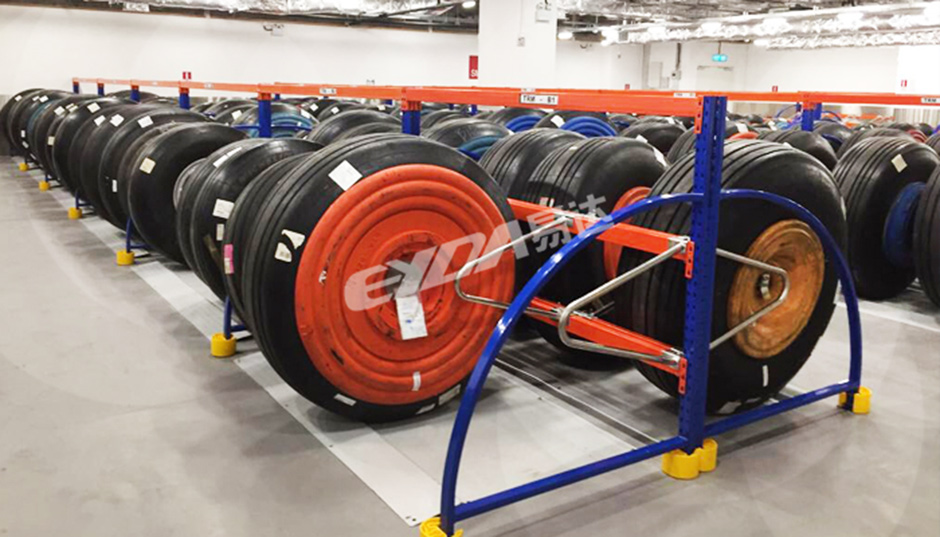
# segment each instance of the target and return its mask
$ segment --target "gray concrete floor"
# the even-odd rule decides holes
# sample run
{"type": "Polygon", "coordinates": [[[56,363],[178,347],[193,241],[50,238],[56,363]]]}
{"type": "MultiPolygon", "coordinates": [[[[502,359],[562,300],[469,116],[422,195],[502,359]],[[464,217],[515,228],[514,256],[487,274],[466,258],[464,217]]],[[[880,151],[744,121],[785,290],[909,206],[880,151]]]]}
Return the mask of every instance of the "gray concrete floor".
{"type": "MultiPolygon", "coordinates": [[[[133,272],[114,266],[113,253],[83,227],[67,220],[61,206],[4,158],[0,158],[0,459],[0,535],[266,536],[310,535],[327,537],[416,536],[393,512],[233,363],[209,359],[206,339],[133,272]]],[[[691,483],[663,478],[653,460],[464,523],[468,536],[827,536],[939,536],[940,527],[940,316],[925,328],[865,314],[866,382],[875,392],[872,415],[859,417],[834,410],[828,401],[721,437],[719,470],[691,483]]],[[[845,329],[834,325],[821,348],[822,356],[806,375],[824,375],[843,369],[825,361],[845,344],[845,329]]],[[[662,399],[643,411],[667,431],[660,414],[670,405],[662,399]]],[[[809,387],[815,376],[797,379],[809,387]]]]}

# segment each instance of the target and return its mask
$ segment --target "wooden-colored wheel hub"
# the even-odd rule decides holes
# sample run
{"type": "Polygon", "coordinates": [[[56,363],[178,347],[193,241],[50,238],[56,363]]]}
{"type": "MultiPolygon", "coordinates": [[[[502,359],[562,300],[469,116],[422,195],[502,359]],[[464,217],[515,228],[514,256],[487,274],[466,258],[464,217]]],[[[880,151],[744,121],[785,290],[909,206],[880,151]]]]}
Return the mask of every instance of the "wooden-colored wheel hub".
{"type": "MultiPolygon", "coordinates": [[[[825,274],[825,254],[820,240],[807,224],[795,219],[778,222],[766,229],[751,245],[745,255],[749,258],[787,270],[790,280],[790,290],[785,302],[734,336],[734,342],[741,351],[754,358],[763,359],[777,355],[794,341],[810,320],[821,291],[825,274]]],[[[779,298],[784,288],[784,280],[779,275],[771,274],[754,267],[741,266],[736,273],[728,296],[728,327],[734,327],[779,298]]]]}

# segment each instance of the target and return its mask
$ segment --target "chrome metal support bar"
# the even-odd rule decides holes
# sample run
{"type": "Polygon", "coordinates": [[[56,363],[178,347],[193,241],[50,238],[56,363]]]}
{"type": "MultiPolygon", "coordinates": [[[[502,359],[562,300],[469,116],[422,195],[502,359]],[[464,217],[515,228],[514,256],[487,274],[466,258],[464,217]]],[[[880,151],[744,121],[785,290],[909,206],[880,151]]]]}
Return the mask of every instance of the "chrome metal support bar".
{"type": "Polygon", "coordinates": [[[567,331],[568,323],[572,315],[577,313],[580,308],[608,294],[639,275],[670,259],[674,256],[685,251],[689,243],[689,237],[681,237],[674,240],[675,244],[662,253],[609,281],[567,305],[561,312],[557,326],[559,338],[568,347],[625,358],[666,364],[672,367],[677,367],[681,357],[681,352],[674,350],[659,356],[620,349],[572,338],[567,331]]]}
{"type": "MultiPolygon", "coordinates": [[[[458,272],[455,278],[455,288],[458,295],[461,299],[474,303],[495,307],[501,309],[508,309],[510,304],[485,297],[471,295],[463,291],[461,287],[461,280],[468,275],[477,266],[501,255],[507,250],[525,242],[551,229],[566,226],[571,226],[573,222],[572,218],[559,214],[555,214],[556,220],[519,237],[498,248],[491,251],[480,257],[465,264],[458,272]]],[[[559,312],[554,310],[545,310],[528,306],[525,311],[529,314],[548,317],[552,319],[558,319],[559,312]]]]}
{"type": "Polygon", "coordinates": [[[782,277],[784,282],[784,287],[779,297],[774,301],[761,309],[710,343],[709,349],[712,350],[757,321],[781,305],[786,299],[789,293],[791,286],[791,282],[787,271],[778,267],[771,265],[728,251],[719,248],[715,251],[718,256],[771,273],[776,274],[782,277]]]}

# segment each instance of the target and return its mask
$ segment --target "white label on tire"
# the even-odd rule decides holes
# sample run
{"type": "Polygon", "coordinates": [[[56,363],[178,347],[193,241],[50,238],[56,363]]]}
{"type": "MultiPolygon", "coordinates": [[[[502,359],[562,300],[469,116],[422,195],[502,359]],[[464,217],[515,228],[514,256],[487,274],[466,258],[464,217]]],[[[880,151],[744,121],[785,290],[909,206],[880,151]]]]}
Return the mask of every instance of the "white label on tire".
{"type": "Polygon", "coordinates": [[[402,340],[409,340],[423,338],[428,336],[423,307],[417,294],[403,297],[396,296],[395,300],[397,313],[402,340]]]}
{"type": "Polygon", "coordinates": [[[223,240],[225,231],[225,225],[221,223],[216,225],[216,239],[219,243],[223,240]]]}
{"type": "Polygon", "coordinates": [[[649,143],[647,138],[640,134],[638,134],[635,138],[635,139],[645,143],[649,143]]]}
{"type": "Polygon", "coordinates": [[[560,128],[565,122],[564,118],[558,115],[552,117],[550,121],[555,125],[560,128]]]}
{"type": "Polygon", "coordinates": [[[219,198],[215,203],[212,214],[215,217],[224,219],[228,219],[234,207],[234,202],[219,198]]]}
{"type": "Polygon", "coordinates": [[[289,239],[295,250],[299,248],[304,243],[305,239],[305,235],[291,230],[283,229],[281,234],[289,239]]]}
{"type": "Polygon", "coordinates": [[[664,166],[668,166],[667,162],[665,158],[661,152],[656,148],[652,146],[653,152],[654,150],[654,155],[658,162],[664,166]]]}
{"type": "Polygon", "coordinates": [[[242,111],[238,110],[234,110],[232,114],[232,118],[236,120],[242,116],[240,115],[243,115],[242,111]]]}
{"type": "Polygon", "coordinates": [[[123,123],[124,119],[120,114],[116,114],[111,118],[110,122],[113,126],[117,127],[121,125],[123,123]]]}
{"type": "Polygon", "coordinates": [[[352,165],[348,161],[344,160],[341,164],[337,166],[334,170],[329,173],[329,177],[339,186],[345,191],[355,184],[363,175],[352,165]]]}
{"type": "Polygon", "coordinates": [[[118,184],[116,180],[114,179],[113,178],[111,182],[112,184],[112,191],[113,193],[117,193],[118,191],[118,184]]]}
{"type": "Polygon", "coordinates": [[[329,111],[334,115],[339,113],[340,111],[340,109],[336,106],[335,106],[329,111]]]}
{"type": "Polygon", "coordinates": [[[156,162],[149,158],[145,158],[142,162],[139,168],[140,171],[146,174],[151,174],[151,173],[155,166],[156,162]]]}
{"type": "Polygon", "coordinates": [[[213,164],[214,168],[218,168],[225,162],[234,155],[242,150],[242,146],[240,146],[233,149],[226,153],[221,157],[216,160],[213,164]]]}
{"type": "Polygon", "coordinates": [[[901,173],[907,167],[907,163],[901,154],[896,155],[891,161],[898,173],[901,173]]]}
{"type": "Polygon", "coordinates": [[[29,148],[29,144],[25,141],[23,141],[22,144],[24,148],[29,148]]]}
{"type": "Polygon", "coordinates": [[[459,384],[438,397],[438,405],[443,405],[455,398],[460,394],[461,388],[459,384]]]}
{"type": "Polygon", "coordinates": [[[278,242],[274,258],[287,263],[291,263],[292,259],[292,254],[290,249],[283,243],[278,242]]]}
{"type": "Polygon", "coordinates": [[[416,392],[420,390],[421,384],[421,375],[419,371],[415,371],[413,374],[413,386],[412,391],[416,392]]]}
{"type": "Polygon", "coordinates": [[[308,119],[313,117],[310,113],[305,110],[301,110],[301,115],[306,118],[308,118],[308,119]]]}
{"type": "Polygon", "coordinates": [[[781,144],[789,148],[792,148],[792,145],[788,142],[784,142],[781,144]]]}
{"type": "Polygon", "coordinates": [[[21,101],[22,97],[21,95],[17,95],[14,99],[15,102],[21,101]]]}
{"type": "Polygon", "coordinates": [[[315,103],[310,105],[310,110],[314,112],[316,112],[318,109],[318,105],[315,103]]]}
{"type": "Polygon", "coordinates": [[[666,119],[668,124],[676,124],[676,120],[675,119],[671,117],[667,117],[666,119]]]}
{"type": "Polygon", "coordinates": [[[347,405],[351,407],[356,404],[356,400],[353,399],[338,393],[334,397],[335,400],[347,405]]]}
{"type": "Polygon", "coordinates": [[[21,130],[21,138],[26,138],[26,132],[25,130],[21,130]]]}
{"type": "Polygon", "coordinates": [[[75,111],[78,107],[79,106],[73,103],[66,106],[66,110],[70,113],[75,111]]]}
{"type": "Polygon", "coordinates": [[[55,141],[55,137],[51,136],[47,138],[47,145],[49,146],[53,146],[55,141]]]}
{"type": "Polygon", "coordinates": [[[97,103],[92,103],[87,106],[88,111],[92,113],[95,113],[101,109],[100,105],[97,103]]]}
{"type": "Polygon", "coordinates": [[[138,125],[139,123],[140,128],[146,128],[150,126],[154,123],[151,117],[149,115],[138,120],[138,125]]]}
{"type": "Polygon", "coordinates": [[[48,101],[49,97],[45,95],[38,99],[40,103],[46,103],[44,102],[48,101]]]}
{"type": "Polygon", "coordinates": [[[65,113],[66,109],[64,107],[60,106],[54,110],[54,114],[57,116],[60,116],[65,113]]]}
{"type": "Polygon", "coordinates": [[[747,126],[741,123],[736,123],[736,127],[739,133],[743,134],[748,132],[748,130],[747,126]]]}
{"type": "Polygon", "coordinates": [[[767,365],[763,365],[763,387],[767,387],[769,384],[769,370],[767,365]]]}
{"type": "Polygon", "coordinates": [[[106,119],[104,116],[100,116],[102,117],[97,118],[94,122],[96,126],[101,126],[99,125],[103,124],[106,119]]]}

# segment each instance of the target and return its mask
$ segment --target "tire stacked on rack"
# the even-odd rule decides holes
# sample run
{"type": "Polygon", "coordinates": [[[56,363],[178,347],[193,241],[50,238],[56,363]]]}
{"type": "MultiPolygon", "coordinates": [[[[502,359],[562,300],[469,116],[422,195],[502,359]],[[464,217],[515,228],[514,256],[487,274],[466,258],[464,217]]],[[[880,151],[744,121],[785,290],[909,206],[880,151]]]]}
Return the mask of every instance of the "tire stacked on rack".
{"type": "Polygon", "coordinates": [[[532,128],[561,128],[564,124],[573,119],[581,117],[591,117],[607,122],[607,115],[603,113],[595,112],[565,111],[555,111],[542,117],[532,128]]]}
{"type": "Polygon", "coordinates": [[[525,191],[527,183],[535,170],[552,152],[560,148],[568,148],[585,139],[582,135],[573,132],[556,129],[533,129],[502,138],[495,143],[479,162],[497,183],[508,198],[521,199],[525,191]]]}
{"type": "Polygon", "coordinates": [[[200,159],[204,159],[217,150],[247,137],[244,133],[223,125],[211,123],[186,123],[169,125],[147,141],[136,152],[129,151],[124,161],[126,189],[125,206],[137,232],[146,243],[174,261],[186,263],[179,246],[176,224],[176,210],[173,197],[175,186],[185,170],[200,159]]]}
{"type": "MultiPolygon", "coordinates": [[[[684,156],[689,154],[694,153],[695,147],[696,134],[694,130],[690,128],[681,134],[674,142],[670,148],[669,151],[665,152],[667,160],[671,163],[675,162],[684,156]]],[[[726,127],[725,136],[726,140],[733,139],[738,136],[742,136],[748,133],[756,133],[755,129],[744,123],[740,122],[729,122],[726,127]]]]}
{"type": "MultiPolygon", "coordinates": [[[[301,106],[283,101],[276,101],[271,103],[271,138],[284,138],[298,136],[310,131],[317,122],[313,115],[301,106]]],[[[258,125],[259,121],[259,111],[257,105],[250,108],[232,123],[233,127],[243,130],[252,138],[257,138],[260,134],[258,125]]]]}
{"type": "Polygon", "coordinates": [[[684,127],[674,122],[669,122],[654,120],[643,121],[642,119],[620,133],[620,137],[633,138],[648,143],[664,154],[668,154],[673,146],[686,131],[684,127]]]}
{"type": "Polygon", "coordinates": [[[22,150],[14,144],[11,132],[10,124],[12,121],[12,112],[14,108],[18,107],[21,102],[40,90],[39,88],[32,88],[15,93],[0,109],[0,134],[7,142],[12,152],[16,155],[22,154],[22,150]]]}
{"type": "Polygon", "coordinates": [[[461,118],[444,122],[422,133],[422,137],[454,148],[471,156],[476,160],[482,157],[496,141],[512,134],[506,127],[490,121],[473,118],[461,118]]]}
{"type": "MultiPolygon", "coordinates": [[[[548,155],[530,176],[520,199],[548,207],[603,216],[643,198],[666,169],[667,164],[661,153],[651,145],[634,139],[620,137],[616,138],[595,138],[560,147],[548,155]]],[[[607,248],[598,242],[579,255],[544,290],[542,297],[565,305],[599,286],[617,274],[610,274],[610,265],[616,266],[620,251],[607,248]]],[[[584,367],[609,367],[613,363],[611,358],[590,353],[572,352],[559,341],[556,327],[539,322],[535,327],[544,338],[566,352],[562,358],[569,363],[584,367]]],[[[520,266],[521,273],[528,279],[564,241],[564,232],[549,232],[541,239],[520,266]]],[[[530,225],[543,225],[547,223],[538,219],[530,225]]],[[[551,212],[545,215],[551,222],[551,212]]],[[[601,316],[609,318],[609,311],[601,316]]]]}
{"type": "Polygon", "coordinates": [[[924,142],[936,152],[940,155],[940,132],[932,135],[924,142]]]}
{"type": "Polygon", "coordinates": [[[100,125],[95,125],[96,118],[106,117],[107,109],[123,104],[131,104],[130,102],[110,97],[96,97],[84,103],[76,109],[65,116],[59,124],[54,134],[54,144],[51,149],[51,168],[56,178],[68,191],[75,193],[79,188],[78,177],[74,176],[70,164],[70,155],[73,145],[84,145],[91,129],[100,125]]]}
{"type": "Polygon", "coordinates": [[[214,119],[234,108],[242,108],[246,110],[253,106],[256,107],[257,103],[251,100],[245,99],[226,99],[209,104],[202,112],[205,115],[214,119]]]}
{"type": "MultiPolygon", "coordinates": [[[[127,196],[127,176],[124,172],[128,171],[129,164],[121,166],[128,153],[133,160],[135,150],[141,147],[134,144],[142,138],[145,142],[150,132],[157,134],[161,126],[171,124],[205,122],[207,118],[197,113],[172,107],[158,107],[147,109],[151,105],[141,105],[128,115],[126,120],[111,132],[97,159],[99,161],[94,184],[83,183],[83,187],[89,190],[97,190],[98,203],[94,205],[97,214],[120,229],[125,229],[129,216],[126,210],[127,204],[120,201],[127,196]]],[[[87,149],[84,158],[94,159],[96,155],[89,155],[87,149]]]]}
{"type": "Polygon", "coordinates": [[[379,132],[401,132],[401,121],[390,115],[378,111],[362,109],[364,110],[354,109],[329,118],[315,126],[304,138],[324,146],[346,137],[379,132]]]}
{"type": "Polygon", "coordinates": [[[522,125],[528,125],[528,128],[520,130],[527,130],[534,127],[535,124],[548,114],[542,110],[526,108],[506,107],[491,113],[486,119],[504,126],[515,132],[520,131],[512,128],[509,124],[522,125]]]}
{"type": "MultiPolygon", "coordinates": [[[[399,134],[379,134],[352,138],[329,146],[266,180],[263,199],[254,201],[250,237],[235,271],[241,271],[240,292],[252,330],[267,359],[283,379],[304,397],[329,410],[357,420],[372,422],[407,418],[433,409],[458,396],[500,313],[497,309],[465,302],[457,296],[452,282],[433,285],[402,277],[410,263],[432,262],[425,252],[447,251],[430,264],[440,276],[454,273],[471,257],[470,249],[457,247],[479,237],[484,242],[514,217],[498,186],[477,163],[448,147],[422,138],[399,134]]],[[[467,277],[462,286],[467,292],[505,301],[513,295],[514,261],[509,253],[489,267],[467,277]]]]}
{"type": "Polygon", "coordinates": [[[222,246],[226,222],[240,194],[250,182],[269,166],[281,160],[299,154],[312,152],[322,147],[319,143],[293,138],[279,139],[256,139],[239,141],[223,146],[208,156],[205,163],[195,172],[182,192],[177,214],[177,233],[182,255],[187,263],[200,278],[220,298],[225,298],[224,265],[222,246]]]}
{"type": "Polygon", "coordinates": [[[938,166],[928,180],[925,188],[921,194],[914,218],[912,242],[913,248],[912,259],[916,275],[928,297],[936,306],[940,307],[940,166],[938,166]]]}
{"type": "Polygon", "coordinates": [[[911,257],[916,199],[924,184],[940,163],[940,157],[926,145],[918,143],[902,132],[900,137],[873,137],[854,144],[842,157],[833,174],[844,198],[848,225],[848,257],[859,297],[876,300],[891,298],[906,289],[915,278],[914,264],[911,257]]]}
{"type": "Polygon", "coordinates": [[[805,152],[819,160],[825,167],[831,171],[835,168],[838,159],[830,143],[819,134],[815,132],[796,130],[787,130],[783,131],[777,131],[761,134],[758,139],[785,144],[805,152]]]}
{"type": "Polygon", "coordinates": [[[7,137],[12,147],[15,147],[18,154],[32,157],[34,152],[29,143],[29,134],[32,130],[35,122],[36,115],[53,103],[72,94],[55,90],[37,90],[27,94],[13,104],[9,110],[6,120],[7,137]]]}
{"type": "Polygon", "coordinates": [[[58,127],[65,118],[84,103],[92,99],[89,95],[74,95],[57,101],[55,104],[38,113],[32,133],[28,133],[29,143],[33,150],[33,154],[37,162],[50,178],[57,179],[55,171],[51,163],[52,149],[55,143],[55,134],[58,127]]]}
{"type": "Polygon", "coordinates": [[[852,130],[842,124],[831,121],[815,121],[813,131],[821,135],[830,145],[837,155],[841,147],[848,139],[852,134],[852,130]]]}
{"type": "Polygon", "coordinates": [[[869,128],[855,131],[841,146],[837,153],[837,155],[840,160],[845,157],[850,149],[857,144],[866,139],[876,137],[899,138],[914,141],[914,138],[908,133],[898,129],[890,128],[882,128],[869,128]]]}
{"type": "Polygon", "coordinates": [[[421,130],[429,129],[440,123],[455,119],[469,117],[457,110],[444,109],[446,110],[437,110],[421,116],[420,121],[421,130]]]}
{"type": "MultiPolygon", "coordinates": [[[[707,405],[709,412],[728,413],[755,407],[783,388],[806,361],[832,316],[838,277],[831,262],[827,264],[820,240],[808,226],[781,207],[759,200],[733,200],[721,203],[718,247],[784,268],[791,274],[791,287],[786,304],[710,351],[707,405]]],[[[804,206],[820,219],[840,245],[845,245],[846,227],[840,195],[829,171],[818,161],[802,151],[763,141],[741,140],[726,143],[723,164],[722,188],[754,189],[781,195],[804,206]]],[[[683,345],[686,279],[682,265],[667,262],[637,277],[617,291],[615,315],[618,324],[678,347],[683,345]]],[[[762,272],[721,258],[716,263],[712,339],[719,336],[778,297],[784,284],[776,275],[766,278],[762,272]]],[[[633,224],[679,235],[690,234],[691,210],[687,205],[670,205],[644,213],[633,220],[633,224]]],[[[695,155],[687,155],[671,166],[651,190],[651,196],[692,191],[695,155]]],[[[638,370],[664,392],[678,397],[677,378],[640,362],[638,370]]],[[[620,258],[620,274],[637,266],[650,256],[631,250],[620,258]]]]}
{"type": "Polygon", "coordinates": [[[311,111],[315,116],[318,121],[322,122],[350,110],[365,109],[366,107],[358,102],[348,101],[335,101],[328,105],[323,104],[325,100],[319,104],[319,109],[315,112],[311,111]]]}

